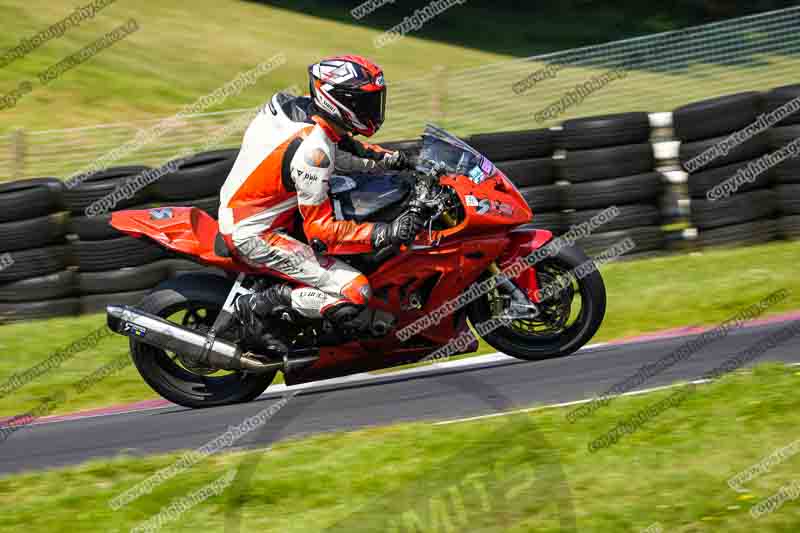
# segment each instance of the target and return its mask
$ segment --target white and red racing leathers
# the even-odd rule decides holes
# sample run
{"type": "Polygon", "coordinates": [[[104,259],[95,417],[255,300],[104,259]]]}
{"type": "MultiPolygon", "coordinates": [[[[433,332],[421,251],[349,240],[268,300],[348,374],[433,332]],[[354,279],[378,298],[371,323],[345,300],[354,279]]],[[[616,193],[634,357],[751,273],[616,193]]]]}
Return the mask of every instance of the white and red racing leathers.
{"type": "Polygon", "coordinates": [[[311,99],[277,93],[257,115],[246,130],[239,155],[221,191],[219,218],[220,231],[239,257],[253,266],[268,268],[307,285],[292,291],[292,307],[303,316],[317,318],[328,309],[342,303],[365,305],[371,295],[367,278],[351,266],[330,256],[318,254],[308,245],[288,235],[298,210],[302,218],[303,230],[309,242],[318,239],[325,245],[327,254],[353,254],[371,252],[373,224],[334,219],[333,207],[329,197],[329,179],[334,172],[373,172],[387,168],[392,154],[378,147],[362,144],[351,137],[338,135],[323,118],[313,114],[311,99]]]}

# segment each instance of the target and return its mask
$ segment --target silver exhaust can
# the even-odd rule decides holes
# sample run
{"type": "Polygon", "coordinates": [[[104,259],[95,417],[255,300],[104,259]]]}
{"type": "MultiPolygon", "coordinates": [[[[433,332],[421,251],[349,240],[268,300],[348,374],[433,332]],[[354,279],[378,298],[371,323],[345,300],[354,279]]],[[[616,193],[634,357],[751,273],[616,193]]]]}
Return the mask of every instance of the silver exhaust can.
{"type": "Polygon", "coordinates": [[[106,308],[108,325],[111,330],[157,348],[174,352],[199,364],[222,370],[244,370],[260,373],[283,369],[285,362],[265,362],[251,357],[247,354],[243,354],[238,346],[230,342],[194,331],[130,306],[111,305],[106,308]]]}

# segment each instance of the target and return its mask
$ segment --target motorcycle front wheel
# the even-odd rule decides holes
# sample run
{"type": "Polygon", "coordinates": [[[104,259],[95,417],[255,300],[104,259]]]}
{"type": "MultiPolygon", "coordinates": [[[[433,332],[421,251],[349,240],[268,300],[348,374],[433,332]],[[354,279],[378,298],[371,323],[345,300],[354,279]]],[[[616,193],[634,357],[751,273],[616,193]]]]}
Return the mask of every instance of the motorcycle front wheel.
{"type": "MultiPolygon", "coordinates": [[[[531,361],[562,357],[572,354],[590,341],[599,328],[604,318],[606,305],[606,291],[602,277],[597,269],[586,269],[589,257],[576,246],[562,247],[557,253],[540,261],[534,266],[540,290],[547,295],[539,305],[539,313],[536,317],[512,319],[508,316],[510,301],[509,289],[500,283],[496,288],[471,303],[468,310],[469,321],[486,342],[499,351],[517,358],[531,361]],[[493,319],[500,319],[505,317],[511,321],[507,324],[493,329],[479,326],[493,319]],[[550,287],[555,290],[545,291],[544,287],[550,287]]],[[[483,279],[491,277],[487,272],[483,279]]]]}

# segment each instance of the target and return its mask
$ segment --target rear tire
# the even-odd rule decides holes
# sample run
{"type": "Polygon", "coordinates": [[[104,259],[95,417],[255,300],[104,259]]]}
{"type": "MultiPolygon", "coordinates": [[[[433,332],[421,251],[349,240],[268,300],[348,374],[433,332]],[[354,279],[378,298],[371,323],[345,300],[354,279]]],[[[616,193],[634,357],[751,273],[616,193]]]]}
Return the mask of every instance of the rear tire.
{"type": "MultiPolygon", "coordinates": [[[[193,372],[178,364],[164,350],[130,339],[130,348],[133,361],[145,382],[165,399],[182,406],[193,408],[211,407],[251,401],[261,395],[273,381],[277,371],[264,374],[254,374],[246,372],[235,372],[222,375],[204,375],[193,372]]],[[[166,319],[191,305],[197,311],[206,310],[203,325],[211,325],[222,307],[231,288],[232,282],[219,276],[200,273],[191,273],[164,282],[143,300],[139,309],[166,319]]]]}
{"type": "MultiPolygon", "coordinates": [[[[562,357],[572,354],[590,341],[600,327],[604,317],[606,305],[606,293],[605,286],[599,271],[595,270],[579,280],[572,280],[577,285],[581,299],[581,310],[576,320],[560,333],[548,335],[521,333],[512,326],[503,326],[483,335],[483,339],[497,350],[520,359],[534,361],[562,357]]],[[[541,261],[536,265],[540,286],[544,287],[542,273],[550,264],[564,271],[572,271],[580,265],[590,260],[579,248],[572,246],[562,248],[557,254],[541,261]]],[[[473,326],[495,317],[492,308],[489,293],[474,301],[468,308],[468,315],[473,326]]]]}

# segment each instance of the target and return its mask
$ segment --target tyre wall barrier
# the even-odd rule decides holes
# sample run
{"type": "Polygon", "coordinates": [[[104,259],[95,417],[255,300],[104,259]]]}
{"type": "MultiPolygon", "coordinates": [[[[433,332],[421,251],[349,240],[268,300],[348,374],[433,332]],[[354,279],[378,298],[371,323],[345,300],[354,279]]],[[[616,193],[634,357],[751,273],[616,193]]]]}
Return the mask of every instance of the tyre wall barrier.
{"type": "Polygon", "coordinates": [[[55,178],[38,178],[0,184],[0,321],[21,318],[42,318],[55,315],[76,314],[80,311],[80,301],[74,289],[75,277],[71,267],[74,263],[71,247],[66,239],[67,219],[64,209],[64,187],[62,182],[55,178]]]}
{"type": "Polygon", "coordinates": [[[764,115],[800,97],[800,84],[773,89],[767,92],[744,92],[696,102],[677,109],[672,114],[674,133],[679,142],[678,161],[686,179],[690,222],[693,228],[689,235],[696,238],[695,244],[700,247],[756,244],[779,238],[797,238],[800,209],[800,159],[791,158],[772,168],[761,170],[756,169],[757,162],[766,155],[773,153],[800,138],[800,112],[796,112],[761,132],[731,141],[729,137],[762,119],[764,115]],[[723,150],[719,149],[726,138],[729,145],[723,150]]]}
{"type": "Polygon", "coordinates": [[[548,129],[533,130],[480,134],[470,137],[467,142],[495,163],[497,167],[513,181],[520,191],[534,213],[534,222],[537,226],[559,234],[563,232],[563,220],[561,214],[560,188],[557,184],[556,162],[553,158],[555,137],[554,132],[548,129]]]}
{"type": "Polygon", "coordinates": [[[653,148],[650,142],[652,131],[649,112],[633,112],[566,120],[558,131],[557,143],[560,177],[563,181],[562,188],[564,226],[568,227],[588,221],[595,215],[608,207],[617,206],[620,214],[577,243],[591,256],[599,254],[615,243],[631,237],[637,246],[629,253],[639,255],[661,250],[665,244],[661,223],[661,213],[658,203],[662,190],[662,176],[656,171],[653,148]]]}
{"type": "Polygon", "coordinates": [[[619,215],[578,243],[591,255],[602,252],[611,245],[628,237],[633,237],[638,246],[631,252],[637,254],[659,250],[664,247],[664,237],[661,228],[661,214],[658,202],[662,189],[662,177],[655,169],[654,151],[650,143],[652,129],[648,113],[638,112],[567,120],[559,127],[546,130],[486,134],[469,137],[468,142],[494,162],[518,187],[534,213],[533,224],[560,234],[567,232],[570,227],[587,221],[606,208],[616,205],[620,211],[619,215]]]}
{"type": "Polygon", "coordinates": [[[219,190],[235,160],[238,150],[226,150],[198,154],[179,163],[165,165],[165,169],[176,168],[149,184],[141,176],[151,168],[140,166],[113,167],[81,180],[70,188],[57,178],[45,178],[0,184],[0,322],[23,319],[101,312],[109,303],[136,304],[151,289],[163,280],[182,272],[209,269],[188,260],[174,257],[166,250],[149,240],[132,238],[117,231],[109,225],[112,212],[127,209],[144,209],[166,205],[199,207],[216,218],[219,205],[219,190]],[[135,182],[132,194],[103,203],[125,184],[135,182]]]}
{"type": "MultiPolygon", "coordinates": [[[[635,254],[672,248],[688,237],[701,246],[757,243],[777,237],[800,238],[800,158],[790,159],[745,184],[728,198],[709,201],[706,193],[761,156],[800,138],[800,113],[789,116],[780,123],[689,173],[686,168],[689,161],[755,120],[800,95],[800,84],[774,89],[766,93],[740,93],[689,104],[669,113],[629,113],[573,119],[551,129],[476,134],[465,140],[494,162],[518,187],[534,213],[534,223],[559,235],[612,205],[619,207],[619,215],[579,243],[591,256],[628,236],[636,242],[635,254]],[[679,222],[686,217],[693,228],[665,232],[663,224],[679,222]]],[[[113,203],[108,213],[86,213],[90,206],[150,169],[141,166],[113,167],[93,175],[71,188],[56,178],[40,178],[0,184],[0,321],[100,311],[109,303],[134,303],[161,281],[180,272],[209,269],[190,261],[172,256],[155,244],[123,235],[107,225],[112,211],[163,206],[197,206],[217,218],[220,191],[239,150],[223,150],[199,154],[164,167],[174,169],[113,203]]],[[[420,145],[419,140],[382,143],[390,149],[416,150],[420,145]]]]}
{"type": "MultiPolygon", "coordinates": [[[[800,156],[784,161],[772,169],[773,191],[775,195],[777,214],[776,229],[779,237],[792,240],[800,239],[800,156]]],[[[774,151],[782,148],[800,138],[800,111],[784,120],[770,132],[770,148],[774,151]]],[[[795,85],[774,90],[766,95],[766,108],[771,109],[783,104],[787,97],[796,98],[800,96],[800,86],[795,85]]]]}

